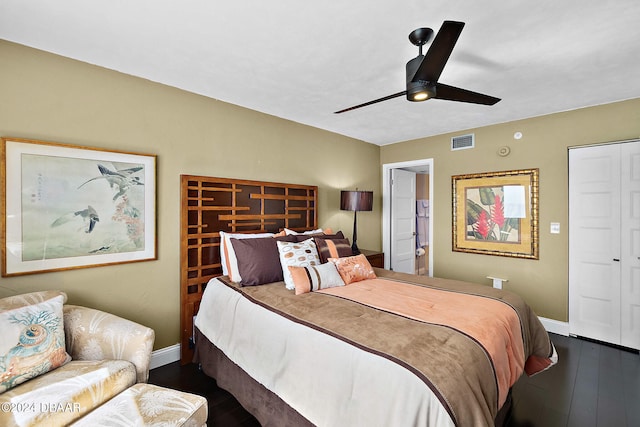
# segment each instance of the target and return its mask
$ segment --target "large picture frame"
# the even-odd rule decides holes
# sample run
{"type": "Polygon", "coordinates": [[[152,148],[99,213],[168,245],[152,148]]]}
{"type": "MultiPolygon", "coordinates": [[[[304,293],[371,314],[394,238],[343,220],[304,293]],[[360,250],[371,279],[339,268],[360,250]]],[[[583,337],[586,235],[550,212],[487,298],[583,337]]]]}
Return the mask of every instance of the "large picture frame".
{"type": "Polygon", "coordinates": [[[538,187],[539,169],[527,169],[452,176],[453,212],[453,236],[452,243],[453,251],[532,259],[539,259],[538,238],[538,187]]]}
{"type": "Polygon", "coordinates": [[[2,277],[151,260],[157,259],[156,224],[156,156],[26,139],[2,137],[2,185],[3,189],[2,208],[2,277]]]}

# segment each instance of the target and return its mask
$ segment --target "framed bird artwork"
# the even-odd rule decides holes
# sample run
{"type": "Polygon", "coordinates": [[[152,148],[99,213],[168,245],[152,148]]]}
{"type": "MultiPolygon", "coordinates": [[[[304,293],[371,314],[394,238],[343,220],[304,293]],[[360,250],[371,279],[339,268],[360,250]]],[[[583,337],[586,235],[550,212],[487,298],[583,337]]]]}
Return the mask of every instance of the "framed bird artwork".
{"type": "Polygon", "coordinates": [[[17,138],[0,138],[2,143],[2,175],[4,192],[3,213],[2,276],[9,276],[157,259],[156,224],[156,156],[17,138]]]}

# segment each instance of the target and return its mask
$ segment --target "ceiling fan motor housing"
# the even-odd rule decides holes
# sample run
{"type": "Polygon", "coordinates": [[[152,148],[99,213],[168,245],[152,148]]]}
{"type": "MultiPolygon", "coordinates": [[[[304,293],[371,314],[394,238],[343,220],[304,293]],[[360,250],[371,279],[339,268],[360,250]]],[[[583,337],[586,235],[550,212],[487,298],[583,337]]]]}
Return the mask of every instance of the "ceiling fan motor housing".
{"type": "Polygon", "coordinates": [[[435,83],[423,80],[413,81],[418,68],[424,59],[424,55],[420,55],[406,63],[406,99],[413,102],[420,102],[436,96],[436,90],[435,83]]]}

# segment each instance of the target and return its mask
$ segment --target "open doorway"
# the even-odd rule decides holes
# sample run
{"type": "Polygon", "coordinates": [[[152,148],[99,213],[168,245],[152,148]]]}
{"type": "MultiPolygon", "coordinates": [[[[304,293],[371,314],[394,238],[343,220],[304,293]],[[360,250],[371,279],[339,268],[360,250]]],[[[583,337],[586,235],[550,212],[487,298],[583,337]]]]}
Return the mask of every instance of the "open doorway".
{"type": "Polygon", "coordinates": [[[400,271],[433,276],[433,180],[433,158],[412,161],[383,164],[383,204],[382,222],[383,250],[385,254],[385,268],[400,271]],[[413,222],[414,230],[412,245],[413,259],[408,263],[404,256],[404,249],[397,242],[403,239],[407,228],[397,227],[398,221],[397,216],[404,217],[410,216],[413,222]],[[398,193],[405,193],[408,184],[403,182],[401,191],[394,192],[394,185],[393,180],[397,170],[402,172],[401,176],[414,176],[413,200],[411,205],[404,203],[406,199],[403,194],[399,204],[396,198],[398,193]],[[396,202],[394,207],[394,198],[396,202]]]}

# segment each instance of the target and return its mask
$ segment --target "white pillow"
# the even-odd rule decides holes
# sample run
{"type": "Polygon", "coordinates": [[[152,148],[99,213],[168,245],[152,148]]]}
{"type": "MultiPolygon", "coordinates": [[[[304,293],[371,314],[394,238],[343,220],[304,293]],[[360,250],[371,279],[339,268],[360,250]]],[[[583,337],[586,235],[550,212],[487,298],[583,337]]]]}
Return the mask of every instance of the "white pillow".
{"type": "Polygon", "coordinates": [[[320,265],[321,264],[315,243],[312,238],[301,242],[287,242],[277,241],[279,256],[286,288],[293,291],[295,288],[294,282],[288,267],[291,266],[303,267],[320,265]]]}
{"type": "Polygon", "coordinates": [[[319,229],[306,231],[301,233],[287,228],[284,228],[285,234],[288,235],[302,235],[319,234],[324,232],[324,230],[320,228],[319,229]]]}
{"type": "Polygon", "coordinates": [[[228,275],[231,280],[235,282],[240,282],[241,278],[237,264],[237,260],[233,246],[230,241],[231,238],[239,239],[260,238],[269,237],[274,235],[274,233],[258,233],[254,234],[238,233],[229,233],[220,231],[220,256],[223,273],[223,275],[228,275]]]}

